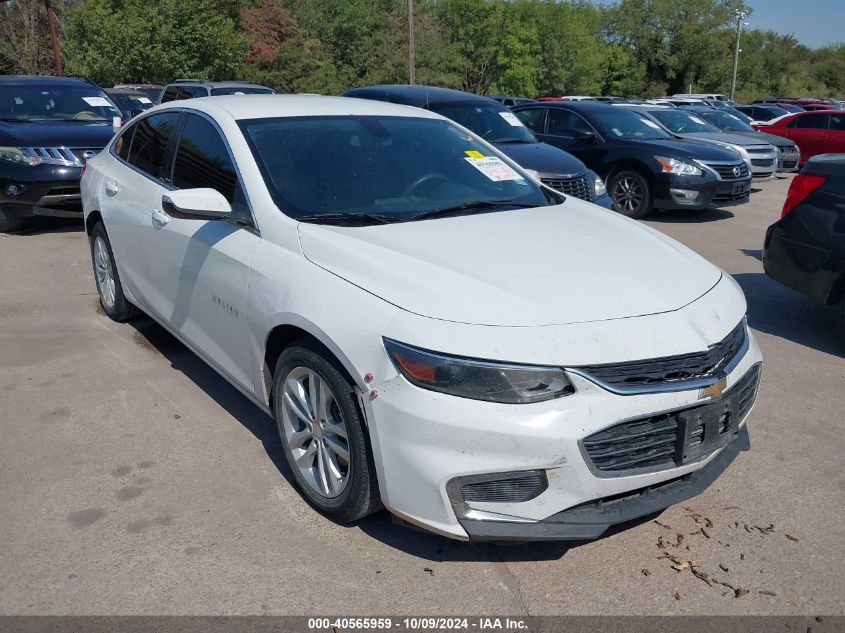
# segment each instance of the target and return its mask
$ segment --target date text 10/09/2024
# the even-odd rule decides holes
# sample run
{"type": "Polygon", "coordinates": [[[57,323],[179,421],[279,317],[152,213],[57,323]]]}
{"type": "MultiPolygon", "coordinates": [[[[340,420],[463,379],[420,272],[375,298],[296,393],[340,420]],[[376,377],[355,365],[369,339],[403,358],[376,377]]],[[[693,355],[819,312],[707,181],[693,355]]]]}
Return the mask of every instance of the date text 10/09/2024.
{"type": "Polygon", "coordinates": [[[376,618],[358,617],[308,618],[308,629],[313,631],[330,630],[340,633],[347,631],[376,630],[388,630],[392,629],[416,631],[423,630],[439,631],[452,630],[465,630],[492,631],[496,630],[511,631],[528,630],[528,624],[524,619],[504,617],[476,617],[472,618],[462,617],[406,617],[400,618],[380,617],[376,618]]]}

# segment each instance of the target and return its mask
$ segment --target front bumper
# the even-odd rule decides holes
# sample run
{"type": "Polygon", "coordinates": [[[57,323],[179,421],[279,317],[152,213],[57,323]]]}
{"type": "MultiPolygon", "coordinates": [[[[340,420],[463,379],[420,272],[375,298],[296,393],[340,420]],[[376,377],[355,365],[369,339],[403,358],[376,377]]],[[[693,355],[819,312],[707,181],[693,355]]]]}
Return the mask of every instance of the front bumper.
{"type": "Polygon", "coordinates": [[[726,181],[712,177],[705,178],[693,177],[671,177],[666,184],[655,192],[654,207],[660,209],[671,209],[686,208],[695,210],[739,205],[748,202],[750,198],[751,175],[743,179],[726,181]]]}
{"type": "Polygon", "coordinates": [[[82,218],[81,196],[79,182],[82,168],[48,165],[28,166],[3,165],[0,169],[0,204],[7,210],[21,217],[37,215],[61,217],[82,218]],[[13,188],[16,193],[10,193],[13,188]]]}

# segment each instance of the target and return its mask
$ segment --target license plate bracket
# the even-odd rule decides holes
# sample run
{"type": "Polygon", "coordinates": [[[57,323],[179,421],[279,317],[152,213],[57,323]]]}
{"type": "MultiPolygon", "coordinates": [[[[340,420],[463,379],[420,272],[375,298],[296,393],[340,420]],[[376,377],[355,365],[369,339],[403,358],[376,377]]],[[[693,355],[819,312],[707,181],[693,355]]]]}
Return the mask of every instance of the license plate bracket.
{"type": "Polygon", "coordinates": [[[676,463],[680,465],[692,462],[726,445],[739,434],[739,422],[738,401],[736,397],[728,397],[707,405],[683,412],[678,416],[679,428],[682,440],[677,450],[676,463]]]}
{"type": "Polygon", "coordinates": [[[737,195],[745,193],[750,189],[750,183],[738,183],[733,185],[732,191],[732,195],[737,195]]]}

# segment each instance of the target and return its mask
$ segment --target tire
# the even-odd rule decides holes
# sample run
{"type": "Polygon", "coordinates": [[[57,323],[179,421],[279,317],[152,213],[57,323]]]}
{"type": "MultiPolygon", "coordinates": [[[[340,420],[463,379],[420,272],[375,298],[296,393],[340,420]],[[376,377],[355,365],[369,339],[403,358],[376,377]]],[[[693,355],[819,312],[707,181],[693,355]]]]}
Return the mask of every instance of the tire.
{"type": "Polygon", "coordinates": [[[124,322],[140,316],[140,310],[127,300],[123,292],[112,249],[104,226],[102,222],[98,222],[94,227],[90,239],[94,277],[99,297],[100,305],[107,316],[116,322],[124,322]]]}
{"type": "Polygon", "coordinates": [[[612,199],[614,210],[628,217],[639,219],[645,217],[653,211],[652,191],[648,178],[639,171],[635,170],[622,170],[612,175],[608,188],[608,192],[612,199]]]}
{"type": "Polygon", "coordinates": [[[286,459],[301,494],[310,505],[334,521],[348,523],[369,515],[382,507],[370,444],[353,385],[340,370],[326,349],[312,340],[302,339],[284,350],[276,364],[273,387],[273,409],[286,459]],[[316,409],[311,405],[311,401],[319,403],[316,409]],[[314,393],[322,394],[312,399],[314,393]]]}
{"type": "Polygon", "coordinates": [[[17,230],[22,224],[22,219],[11,211],[0,205],[0,232],[7,232],[17,230]]]}

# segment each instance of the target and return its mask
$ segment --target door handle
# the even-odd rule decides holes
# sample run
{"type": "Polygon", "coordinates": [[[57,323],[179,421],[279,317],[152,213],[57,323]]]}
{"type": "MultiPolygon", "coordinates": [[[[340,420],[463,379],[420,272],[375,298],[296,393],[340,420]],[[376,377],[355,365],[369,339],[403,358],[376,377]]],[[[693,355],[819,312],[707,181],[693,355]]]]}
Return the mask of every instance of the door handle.
{"type": "Polygon", "coordinates": [[[119,187],[116,182],[111,181],[107,181],[104,186],[107,195],[112,196],[116,195],[119,191],[119,187]]]}
{"type": "Polygon", "coordinates": [[[164,226],[170,222],[170,218],[171,217],[159,210],[153,209],[151,215],[152,219],[155,224],[159,226],[164,226]]]}

